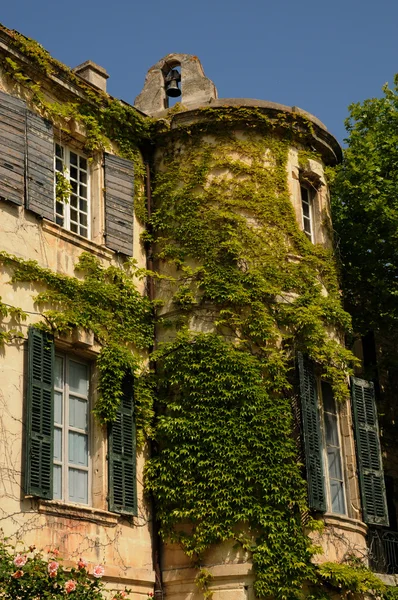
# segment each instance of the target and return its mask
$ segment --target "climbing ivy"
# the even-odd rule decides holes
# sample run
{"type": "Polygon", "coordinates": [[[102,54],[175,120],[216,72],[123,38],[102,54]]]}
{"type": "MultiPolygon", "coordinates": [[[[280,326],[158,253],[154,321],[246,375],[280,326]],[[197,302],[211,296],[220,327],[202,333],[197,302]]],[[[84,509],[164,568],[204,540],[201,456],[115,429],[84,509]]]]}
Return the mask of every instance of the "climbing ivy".
{"type": "Polygon", "coordinates": [[[146,218],[145,200],[142,188],[144,169],[142,158],[139,147],[149,143],[154,124],[153,120],[144,116],[132,107],[87,84],[68,67],[55,59],[37,42],[1,25],[0,29],[6,32],[10,38],[10,43],[20,52],[29,59],[28,65],[10,57],[3,57],[1,61],[4,71],[8,75],[10,82],[22,89],[28,99],[44,117],[52,121],[60,131],[70,134],[70,127],[73,122],[83,125],[86,134],[84,150],[89,157],[99,151],[109,150],[116,144],[118,154],[134,162],[135,168],[135,211],[138,218],[144,222],[146,218]],[[46,79],[53,76],[65,78],[79,90],[80,94],[68,94],[69,98],[64,96],[61,101],[49,100],[46,91],[46,79]]]}
{"type": "MultiPolygon", "coordinates": [[[[70,334],[76,328],[92,331],[100,348],[98,359],[100,396],[94,409],[94,413],[102,423],[114,421],[122,393],[122,380],[127,371],[142,375],[142,380],[135,388],[136,416],[139,443],[143,443],[144,435],[149,433],[152,415],[152,400],[151,389],[145,383],[145,378],[142,373],[146,352],[152,344],[153,336],[152,308],[149,299],[138,292],[132,279],[143,274],[136,267],[134,262],[130,261],[121,268],[115,266],[103,267],[97,259],[88,253],[83,253],[75,267],[78,277],[67,276],[42,267],[35,261],[27,261],[0,251],[0,263],[12,269],[12,283],[18,282],[43,284],[46,289],[35,296],[35,301],[45,320],[39,326],[58,335],[70,334]]],[[[9,314],[22,318],[27,316],[19,310],[7,308],[9,314]]],[[[2,309],[2,315],[6,317],[6,312],[2,309]]]]}
{"type": "Polygon", "coordinates": [[[243,111],[222,110],[217,122],[216,110],[204,109],[213,127],[206,122],[170,133],[171,144],[164,135],[163,153],[154,185],[154,211],[150,226],[157,259],[163,270],[176,276],[165,284],[164,293],[173,298],[173,306],[159,316],[159,324],[173,339],[156,351],[159,412],[155,432],[161,451],[146,464],[146,487],[155,497],[162,537],[180,544],[196,565],[205,563],[205,553],[213,544],[233,540],[251,555],[256,576],[255,591],[258,597],[294,598],[302,595],[305,582],[317,580],[317,572],[311,560],[314,550],[302,527],[301,516],[306,509],[306,487],[293,436],[292,401],[296,351],[303,351],[319,366],[320,374],[331,382],[337,400],[347,399],[347,374],[352,356],[340,342],[342,332],[350,330],[350,318],[342,308],[336,268],[331,250],[311,243],[298,226],[287,185],[287,156],[296,125],[281,118],[271,122],[259,112],[250,127],[244,127],[243,111]],[[229,134],[224,122],[240,131],[229,134]]]}

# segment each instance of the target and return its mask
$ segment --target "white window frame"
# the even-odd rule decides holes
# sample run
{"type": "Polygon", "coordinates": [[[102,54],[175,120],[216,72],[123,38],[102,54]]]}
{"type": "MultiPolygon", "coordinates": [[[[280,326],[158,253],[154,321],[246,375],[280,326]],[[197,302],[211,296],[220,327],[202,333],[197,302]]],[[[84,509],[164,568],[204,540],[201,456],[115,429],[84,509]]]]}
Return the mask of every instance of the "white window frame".
{"type": "Polygon", "coordinates": [[[328,512],[335,515],[348,516],[347,497],[347,489],[345,471],[345,459],[342,442],[340,416],[339,407],[333,395],[333,398],[335,413],[330,413],[326,410],[322,392],[322,382],[329,385],[331,384],[326,381],[318,379],[318,396],[320,399],[320,410],[322,441],[322,452],[325,477],[325,483],[328,512]],[[325,414],[331,414],[336,417],[336,428],[338,439],[338,445],[341,472],[342,476],[341,480],[330,476],[329,469],[328,453],[327,450],[328,447],[326,435],[325,414]],[[331,494],[331,487],[330,483],[333,478],[342,483],[343,496],[344,512],[336,512],[333,510],[331,494]]]}
{"type": "Polygon", "coordinates": [[[54,381],[54,392],[58,392],[62,393],[62,424],[55,423],[55,413],[53,426],[55,435],[55,429],[62,430],[62,457],[60,461],[53,457],[53,471],[55,466],[62,466],[61,489],[61,498],[53,496],[54,499],[70,504],[75,504],[89,506],[93,505],[91,496],[92,482],[91,439],[92,435],[90,403],[90,365],[86,362],[73,355],[56,352],[56,358],[61,359],[63,366],[63,388],[57,387],[54,381]],[[78,502],[69,499],[69,469],[71,468],[89,473],[88,474],[87,481],[87,503],[83,502],[78,502]],[[87,466],[73,464],[69,462],[69,432],[74,432],[87,435],[87,466]],[[87,401],[87,431],[69,425],[69,403],[70,395],[83,399],[87,401]],[[70,361],[83,365],[87,368],[87,394],[83,395],[76,392],[70,393],[69,380],[70,382],[70,361]]]}
{"type": "Polygon", "coordinates": [[[71,147],[55,142],[54,151],[54,165],[55,173],[61,172],[71,185],[76,185],[76,193],[71,193],[69,201],[61,203],[57,201],[55,190],[56,182],[56,174],[54,185],[54,210],[56,223],[65,229],[88,240],[91,240],[91,200],[90,177],[90,169],[87,157],[71,147]],[[78,220],[81,215],[87,215],[87,227],[71,219],[71,215],[72,211],[76,211],[78,220]],[[71,165],[71,153],[78,157],[79,166],[71,165]],[[87,201],[87,212],[80,209],[80,201],[87,201]],[[77,167],[78,179],[72,177],[70,172],[77,167]],[[86,169],[80,168],[80,159],[86,161],[86,169]],[[86,189],[86,198],[80,194],[80,186],[86,189]],[[80,174],[86,174],[86,183],[80,181],[80,174]],[[72,201],[71,196],[76,196],[76,206],[72,206],[72,201]],[[62,149],[63,158],[57,155],[58,148],[62,149]],[[81,232],[84,226],[87,230],[87,235],[81,232]],[[63,215],[60,214],[59,209],[61,205],[63,208],[63,215]],[[63,171],[60,170],[60,164],[61,160],[63,165],[63,171]],[[75,227],[79,231],[74,231],[75,227]]]}
{"type": "Polygon", "coordinates": [[[315,243],[315,233],[314,210],[314,202],[315,194],[313,189],[305,182],[300,181],[300,186],[301,209],[302,215],[302,222],[303,232],[312,243],[315,243]],[[305,206],[308,206],[308,215],[305,214],[305,206]],[[306,223],[310,224],[309,225],[309,231],[306,230],[306,223]],[[306,200],[303,196],[303,189],[306,193],[306,200]]]}

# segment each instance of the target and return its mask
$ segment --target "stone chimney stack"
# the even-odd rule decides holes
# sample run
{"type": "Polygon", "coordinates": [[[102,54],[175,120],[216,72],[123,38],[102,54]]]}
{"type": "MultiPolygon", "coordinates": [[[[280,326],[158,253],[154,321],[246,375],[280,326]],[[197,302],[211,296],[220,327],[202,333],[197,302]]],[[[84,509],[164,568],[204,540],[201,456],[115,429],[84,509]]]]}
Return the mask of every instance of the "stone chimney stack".
{"type": "Polygon", "coordinates": [[[73,72],[78,75],[85,80],[90,83],[104,92],[106,92],[106,82],[109,76],[106,70],[92,61],[89,60],[77,66],[73,70],[73,72]]]}

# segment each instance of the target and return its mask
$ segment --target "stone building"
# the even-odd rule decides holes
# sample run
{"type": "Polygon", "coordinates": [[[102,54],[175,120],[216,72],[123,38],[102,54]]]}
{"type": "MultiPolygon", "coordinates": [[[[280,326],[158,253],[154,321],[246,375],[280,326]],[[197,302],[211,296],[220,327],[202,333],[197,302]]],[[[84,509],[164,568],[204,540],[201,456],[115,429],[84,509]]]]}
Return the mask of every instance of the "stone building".
{"type": "MultiPolygon", "coordinates": [[[[169,457],[182,449],[192,458],[195,446],[183,434],[174,442],[165,434],[158,448],[146,442],[135,451],[135,408],[130,388],[125,390],[115,421],[105,428],[90,413],[98,401],[101,368],[96,365],[106,339],[69,314],[62,323],[59,296],[35,297],[53,285],[50,272],[84,281],[75,267],[83,251],[104,265],[122,269],[127,258],[157,274],[144,280],[135,270],[133,280],[141,295],[158,303],[154,345],[173,344],[184,328],[187,349],[216,334],[234,353],[244,351],[261,366],[269,405],[280,400],[294,406],[286,420],[304,465],[286,458],[291,474],[305,472],[308,484],[308,503],[325,529],[309,534],[323,550],[314,557],[316,563],[358,561],[368,564],[367,526],[388,527],[373,385],[358,377],[351,382],[352,405],[348,400],[348,379],[345,374],[344,321],[334,266],[329,267],[333,246],[328,187],[324,169],[341,161],[341,147],[320,121],[302,109],[259,100],[220,98],[196,56],[171,53],[149,70],[144,87],[132,108],[106,94],[106,71],[89,60],[71,71],[50,58],[41,47],[4,27],[0,33],[0,120],[1,296],[5,342],[1,358],[1,526],[5,533],[40,547],[57,547],[71,565],[82,555],[92,564],[103,562],[110,587],[128,587],[141,596],[154,592],[173,598],[200,597],[211,590],[217,599],[233,593],[235,598],[254,598],[255,575],[247,542],[261,534],[260,521],[238,516],[230,539],[219,537],[199,555],[184,551],[184,539],[194,537],[199,525],[189,516],[181,517],[179,544],[159,539],[163,509],[189,514],[182,495],[172,499],[172,486],[191,476],[168,470],[169,457]],[[161,457],[147,477],[154,500],[143,493],[144,465],[151,455],[161,457]],[[15,279],[15,269],[33,259],[39,266],[37,277],[28,271],[15,279]],[[164,501],[152,473],[162,468],[169,497],[164,501]],[[169,99],[181,89],[181,104],[169,107],[169,99]],[[198,564],[207,581],[198,586],[198,564]],[[36,327],[50,322],[52,333],[36,327]],[[168,450],[162,463],[162,443],[168,450]]],[[[146,366],[149,350],[126,339],[124,346],[146,366]]],[[[266,491],[253,475],[254,498],[264,499],[266,491]]],[[[211,484],[195,463],[198,473],[191,486],[211,484]]],[[[160,402],[163,416],[179,410],[165,402],[160,402]]],[[[270,504],[276,512],[279,490],[270,491],[270,504]]],[[[166,377],[166,393],[179,395],[181,387],[170,388],[166,377]]],[[[291,501],[298,509],[301,495],[291,501]]],[[[205,439],[211,454],[213,441],[205,439]]]]}

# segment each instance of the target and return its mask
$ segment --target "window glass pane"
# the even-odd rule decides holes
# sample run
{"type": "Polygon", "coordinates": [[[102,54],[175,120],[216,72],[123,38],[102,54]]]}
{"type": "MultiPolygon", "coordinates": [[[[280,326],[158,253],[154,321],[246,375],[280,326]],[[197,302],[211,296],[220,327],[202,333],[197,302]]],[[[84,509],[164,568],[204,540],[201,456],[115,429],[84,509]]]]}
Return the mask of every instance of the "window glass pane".
{"type": "Polygon", "coordinates": [[[337,417],[329,413],[325,413],[324,416],[325,425],[326,441],[327,445],[330,446],[339,447],[339,443],[337,417]]]}
{"type": "Polygon", "coordinates": [[[56,159],[56,170],[59,172],[63,172],[63,164],[61,159],[57,158],[56,159]]]}
{"type": "Polygon", "coordinates": [[[84,185],[80,185],[79,188],[80,192],[80,196],[84,198],[88,197],[87,196],[87,187],[84,185]]]}
{"type": "Polygon", "coordinates": [[[78,171],[76,167],[71,166],[70,169],[70,175],[71,179],[73,179],[77,180],[78,176],[78,171]]]}
{"type": "Polygon", "coordinates": [[[321,381],[322,392],[322,396],[323,400],[324,410],[331,413],[336,414],[336,408],[332,389],[330,384],[327,382],[321,381]]]}
{"type": "Polygon", "coordinates": [[[77,224],[73,223],[71,223],[70,228],[71,231],[75,233],[78,233],[78,228],[77,224]]]}
{"type": "Polygon", "coordinates": [[[70,375],[70,391],[86,396],[87,396],[88,392],[88,372],[87,365],[75,362],[71,360],[69,363],[70,375]]]}
{"type": "Polygon", "coordinates": [[[339,514],[345,514],[344,499],[344,491],[342,482],[330,480],[330,485],[331,498],[332,508],[332,512],[339,514]]]}
{"type": "Polygon", "coordinates": [[[87,184],[87,174],[84,172],[80,171],[79,175],[80,177],[80,182],[83,184],[87,184]]]}
{"type": "Polygon", "coordinates": [[[69,471],[69,500],[77,503],[81,503],[88,504],[88,473],[85,471],[81,471],[76,469],[70,468],[69,471]]]}
{"type": "Polygon", "coordinates": [[[87,429],[87,401],[76,397],[70,396],[69,401],[69,426],[77,428],[86,431],[87,429]]]}
{"type": "Polygon", "coordinates": [[[88,464],[88,439],[87,435],[78,433],[73,431],[69,431],[68,437],[69,455],[69,463],[76,465],[87,466],[88,464]]]}
{"type": "Polygon", "coordinates": [[[76,154],[75,153],[71,151],[70,154],[70,164],[73,165],[77,166],[78,162],[78,158],[76,154]]]}
{"type": "Polygon", "coordinates": [[[328,458],[329,477],[336,479],[342,480],[342,473],[341,466],[340,453],[338,448],[328,448],[327,452],[328,458]]]}
{"type": "Polygon", "coordinates": [[[62,424],[63,422],[63,404],[62,399],[63,401],[63,396],[61,392],[54,391],[54,422],[58,424],[62,424]]]}
{"type": "Polygon", "coordinates": [[[54,460],[61,462],[62,460],[62,429],[55,427],[54,430],[54,460]]]}
{"type": "Polygon", "coordinates": [[[58,465],[54,465],[53,470],[53,499],[62,499],[62,467],[58,465]]]}
{"type": "Polygon", "coordinates": [[[76,181],[71,181],[70,183],[72,191],[75,194],[77,194],[78,185],[76,181]]]}
{"type": "Polygon", "coordinates": [[[81,226],[80,229],[80,235],[86,237],[88,237],[88,233],[87,229],[81,226]]]}
{"type": "Polygon", "coordinates": [[[87,170],[87,160],[85,158],[81,157],[79,157],[79,165],[81,169],[87,170]]]}
{"type": "Polygon", "coordinates": [[[307,232],[305,233],[311,234],[311,225],[310,220],[305,218],[304,221],[304,230],[307,232]]]}
{"type": "Polygon", "coordinates": [[[310,218],[310,207],[308,203],[303,202],[302,205],[303,213],[304,217],[310,218]]]}
{"type": "MultiPolygon", "coordinates": [[[[62,357],[56,355],[55,360],[55,369],[54,384],[56,388],[64,389],[63,388],[64,385],[63,380],[63,366],[64,362],[62,357]]],[[[58,421],[58,422],[62,423],[62,419],[61,421],[58,421]]]]}

